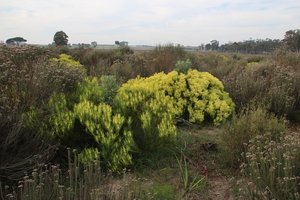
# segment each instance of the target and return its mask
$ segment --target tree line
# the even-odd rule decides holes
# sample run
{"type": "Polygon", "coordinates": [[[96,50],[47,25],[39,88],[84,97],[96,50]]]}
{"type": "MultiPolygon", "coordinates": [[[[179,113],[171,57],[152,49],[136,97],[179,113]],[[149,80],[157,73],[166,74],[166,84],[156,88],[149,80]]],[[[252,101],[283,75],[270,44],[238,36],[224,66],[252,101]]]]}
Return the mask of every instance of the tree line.
{"type": "Polygon", "coordinates": [[[288,50],[299,52],[300,50],[300,29],[296,29],[294,30],[290,30],[286,32],[283,40],[275,39],[253,39],[247,40],[240,42],[230,42],[220,45],[219,46],[219,41],[215,40],[212,40],[211,42],[204,45],[199,46],[199,49],[209,51],[233,52],[239,53],[256,54],[271,52],[280,47],[284,47],[288,50]]]}
{"type": "MultiPolygon", "coordinates": [[[[296,52],[300,52],[300,29],[286,31],[285,35],[283,40],[277,39],[251,39],[240,42],[230,42],[220,45],[218,40],[213,40],[209,43],[200,45],[199,50],[213,51],[230,52],[239,53],[254,54],[258,54],[271,52],[280,47],[283,47],[288,50],[296,52]]],[[[55,33],[53,40],[56,46],[67,46],[68,42],[68,37],[66,33],[62,31],[59,31],[55,33]]],[[[11,38],[5,41],[8,44],[18,44],[21,42],[26,42],[25,38],[19,37],[14,37],[16,38],[11,38]]],[[[91,46],[97,46],[97,42],[93,42],[91,46]]],[[[114,42],[117,44],[119,41],[114,42]]]]}

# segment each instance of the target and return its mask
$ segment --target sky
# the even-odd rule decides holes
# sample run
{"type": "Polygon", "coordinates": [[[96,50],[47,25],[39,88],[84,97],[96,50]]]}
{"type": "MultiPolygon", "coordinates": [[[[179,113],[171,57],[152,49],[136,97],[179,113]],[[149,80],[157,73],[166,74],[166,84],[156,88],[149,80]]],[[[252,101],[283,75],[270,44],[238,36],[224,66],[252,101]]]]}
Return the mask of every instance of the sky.
{"type": "Polygon", "coordinates": [[[116,41],[128,41],[130,45],[153,45],[169,43],[196,46],[216,39],[222,43],[252,39],[283,39],[286,31],[300,28],[300,0],[105,0],[0,0],[0,40],[4,41],[10,38],[19,36],[25,38],[30,44],[47,44],[52,43],[54,34],[58,31],[64,31],[69,37],[69,43],[90,43],[95,40],[98,44],[112,44],[116,41]]]}

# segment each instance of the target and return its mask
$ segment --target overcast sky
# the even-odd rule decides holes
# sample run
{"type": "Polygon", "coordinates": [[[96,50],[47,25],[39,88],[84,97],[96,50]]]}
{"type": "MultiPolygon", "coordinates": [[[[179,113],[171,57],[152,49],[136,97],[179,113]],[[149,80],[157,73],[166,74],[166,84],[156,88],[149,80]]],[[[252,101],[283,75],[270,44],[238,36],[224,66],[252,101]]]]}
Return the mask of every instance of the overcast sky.
{"type": "Polygon", "coordinates": [[[95,41],[99,44],[113,44],[115,40],[127,41],[131,44],[145,44],[152,45],[170,43],[189,45],[198,45],[216,39],[223,43],[230,41],[243,41],[251,38],[256,39],[274,38],[282,39],[287,30],[300,28],[300,0],[106,0],[0,0],[0,40],[4,41],[9,38],[19,36],[24,37],[29,43],[46,44],[52,43],[55,32],[62,30],[69,36],[69,43],[88,43],[95,41]]]}

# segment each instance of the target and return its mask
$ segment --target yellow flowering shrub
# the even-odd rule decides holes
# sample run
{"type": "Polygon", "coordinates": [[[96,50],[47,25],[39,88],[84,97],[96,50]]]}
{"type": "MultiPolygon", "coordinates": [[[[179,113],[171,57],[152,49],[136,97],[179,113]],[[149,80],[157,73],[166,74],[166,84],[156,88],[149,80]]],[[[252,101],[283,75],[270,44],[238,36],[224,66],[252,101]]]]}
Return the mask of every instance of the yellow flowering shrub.
{"type": "Polygon", "coordinates": [[[50,92],[54,90],[56,92],[68,93],[73,92],[76,87],[77,83],[82,81],[87,75],[87,73],[85,67],[75,60],[70,56],[66,54],[62,54],[57,58],[51,58],[49,63],[49,67],[47,69],[47,77],[44,77],[45,80],[47,80],[47,86],[52,86],[47,88],[50,92]]]}
{"type": "MultiPolygon", "coordinates": [[[[224,86],[217,78],[206,72],[200,72],[196,70],[190,70],[185,74],[174,71],[167,74],[160,72],[148,78],[139,78],[130,80],[121,87],[117,96],[123,106],[132,109],[131,112],[140,109],[141,113],[150,108],[152,113],[157,113],[158,106],[159,108],[170,115],[170,119],[172,122],[174,116],[186,118],[191,122],[196,123],[200,123],[205,121],[212,122],[217,125],[221,123],[230,116],[234,109],[234,104],[226,91],[224,91],[224,86]],[[155,104],[156,108],[149,107],[150,103],[151,102],[155,104]],[[160,102],[164,102],[161,105],[160,102]]],[[[161,117],[158,118],[166,124],[166,119],[163,119],[164,113],[160,113],[161,117]]]]}
{"type": "Polygon", "coordinates": [[[132,118],[132,129],[134,140],[136,144],[139,149],[145,151],[149,151],[153,150],[167,142],[171,141],[176,135],[176,127],[174,121],[175,111],[171,102],[172,100],[161,91],[153,89],[149,83],[143,78],[137,78],[139,79],[130,80],[126,83],[122,85],[118,92],[116,99],[117,99],[117,103],[121,113],[128,117],[132,118]]]}
{"type": "Polygon", "coordinates": [[[81,64],[80,63],[80,62],[73,59],[72,56],[65,54],[60,54],[58,58],[51,58],[50,61],[57,64],[62,65],[67,67],[80,68],[83,70],[85,70],[84,66],[81,64]]]}
{"type": "Polygon", "coordinates": [[[189,115],[189,120],[192,122],[197,122],[199,123],[211,119],[216,126],[221,123],[229,117],[232,113],[234,109],[234,104],[228,93],[224,91],[224,87],[221,81],[207,72],[200,72],[196,70],[189,70],[186,76],[187,89],[184,93],[184,97],[188,100],[187,108],[189,115]]]}

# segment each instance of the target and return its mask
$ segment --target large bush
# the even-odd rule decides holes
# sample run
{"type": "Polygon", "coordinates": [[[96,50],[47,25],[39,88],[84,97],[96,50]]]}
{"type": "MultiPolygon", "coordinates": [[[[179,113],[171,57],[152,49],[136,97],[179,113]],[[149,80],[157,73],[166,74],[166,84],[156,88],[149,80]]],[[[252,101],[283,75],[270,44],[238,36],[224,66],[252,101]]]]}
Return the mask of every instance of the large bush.
{"type": "Polygon", "coordinates": [[[136,99],[140,97],[140,91],[146,91],[158,94],[160,94],[159,98],[166,99],[169,109],[168,113],[174,113],[176,117],[182,117],[192,122],[198,123],[207,122],[212,122],[215,124],[220,124],[230,116],[234,109],[234,104],[228,94],[224,90],[223,84],[216,78],[206,72],[200,72],[196,70],[190,70],[185,74],[174,71],[167,74],[163,73],[159,73],[147,78],[139,78],[129,81],[120,88],[120,93],[118,97],[120,99],[124,99],[124,104],[128,104],[129,106],[136,107],[135,103],[132,99],[142,102],[150,98],[143,97],[139,100],[136,99]]]}
{"type": "Polygon", "coordinates": [[[195,123],[211,122],[215,124],[220,124],[231,115],[234,109],[234,105],[228,94],[224,90],[222,83],[219,80],[208,73],[199,72],[195,70],[190,70],[187,74],[179,73],[175,71],[166,74],[162,72],[154,75],[148,78],[141,78],[133,79],[122,85],[117,96],[118,107],[124,115],[132,117],[132,125],[134,138],[139,148],[145,150],[152,150],[163,144],[166,140],[169,141],[176,136],[175,118],[184,118],[189,121],[195,123]]]}
{"type": "Polygon", "coordinates": [[[134,139],[136,143],[140,150],[145,151],[150,151],[154,150],[164,144],[164,142],[169,141],[175,138],[176,134],[176,127],[174,123],[175,111],[173,107],[169,97],[165,96],[163,92],[156,90],[149,85],[145,79],[133,79],[122,85],[117,96],[118,107],[122,113],[132,119],[132,125],[134,139]]]}
{"type": "MultiPolygon", "coordinates": [[[[50,99],[44,110],[32,110],[23,115],[24,121],[27,128],[52,137],[63,145],[81,150],[85,150],[81,156],[83,161],[92,160],[94,159],[87,156],[97,156],[97,154],[89,154],[86,152],[95,152],[91,147],[98,148],[100,156],[102,160],[102,166],[108,168],[113,171],[119,171],[125,166],[131,164],[131,157],[130,152],[134,144],[132,138],[132,134],[130,130],[130,119],[115,111],[106,101],[113,97],[107,97],[108,92],[111,92],[110,87],[106,85],[108,81],[109,77],[103,77],[100,79],[95,78],[91,79],[86,79],[76,87],[76,90],[68,95],[60,94],[54,94],[50,99]]],[[[116,84],[111,84],[113,89],[116,84]]]]}

